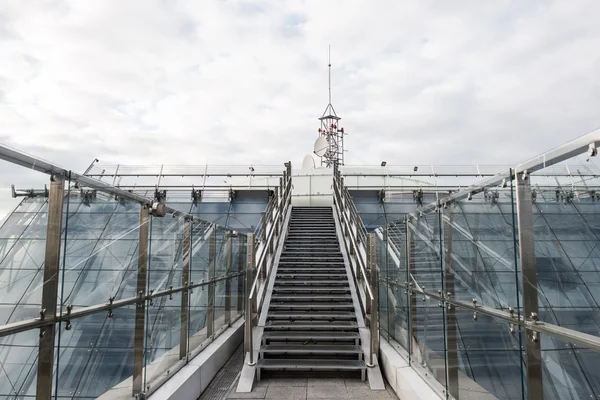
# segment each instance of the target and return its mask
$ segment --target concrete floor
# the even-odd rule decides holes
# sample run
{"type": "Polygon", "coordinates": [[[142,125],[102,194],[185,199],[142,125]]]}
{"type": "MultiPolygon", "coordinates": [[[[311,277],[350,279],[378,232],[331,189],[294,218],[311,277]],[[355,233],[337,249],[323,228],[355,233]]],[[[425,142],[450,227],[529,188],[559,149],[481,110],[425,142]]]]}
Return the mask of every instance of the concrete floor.
{"type": "Polygon", "coordinates": [[[338,377],[314,378],[308,377],[294,377],[284,378],[279,377],[275,378],[266,378],[256,383],[254,390],[250,393],[236,393],[235,389],[237,385],[234,385],[227,398],[230,399],[283,399],[335,400],[348,399],[388,399],[397,400],[397,397],[391,388],[386,382],[386,391],[371,391],[367,383],[359,380],[361,379],[350,379],[338,377]]]}

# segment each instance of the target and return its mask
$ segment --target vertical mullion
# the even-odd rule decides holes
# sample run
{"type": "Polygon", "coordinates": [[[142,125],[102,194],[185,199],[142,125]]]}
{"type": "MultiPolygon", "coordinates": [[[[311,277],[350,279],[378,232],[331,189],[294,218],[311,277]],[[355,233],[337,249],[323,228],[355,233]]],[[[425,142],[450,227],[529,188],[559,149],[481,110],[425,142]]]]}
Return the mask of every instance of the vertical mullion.
{"type": "Polygon", "coordinates": [[[215,301],[215,285],[214,278],[215,280],[216,244],[217,228],[214,226],[209,238],[208,282],[209,280],[208,289],[208,297],[207,324],[206,322],[207,330],[207,338],[210,338],[214,333],[214,319],[215,311],[214,313],[215,301]]]}
{"type": "MultiPolygon", "coordinates": [[[[531,188],[530,183],[525,173],[517,172],[516,176],[517,204],[518,235],[519,241],[519,256],[521,267],[521,278],[523,302],[523,315],[525,319],[537,320],[538,310],[538,296],[536,270],[535,248],[533,226],[533,210],[531,188]]],[[[526,361],[527,395],[528,399],[543,399],[541,350],[539,334],[526,328],[526,361]]]]}
{"type": "Polygon", "coordinates": [[[133,378],[133,382],[132,391],[134,396],[143,392],[144,347],[145,327],[145,296],[148,261],[149,229],[149,212],[148,205],[142,204],[140,210],[139,233],[138,258],[137,283],[137,291],[138,301],[136,305],[134,343],[133,378]]]}
{"type": "MultiPolygon", "coordinates": [[[[455,307],[447,307],[445,314],[445,320],[447,347],[447,374],[448,390],[450,395],[457,399],[459,398],[458,365],[457,346],[457,333],[455,307]]],[[[455,279],[452,267],[452,242],[453,238],[452,229],[452,214],[449,207],[442,212],[443,246],[444,253],[443,256],[444,268],[443,266],[444,280],[444,294],[451,296],[455,296],[455,279]]]]}
{"type": "Polygon", "coordinates": [[[225,247],[225,273],[226,277],[225,282],[225,325],[229,324],[231,320],[231,279],[229,276],[231,272],[232,258],[232,231],[225,231],[225,238],[226,242],[225,247]]]}
{"type": "Polygon", "coordinates": [[[181,323],[180,334],[180,346],[179,359],[183,359],[187,357],[187,344],[189,325],[188,313],[189,301],[189,281],[191,258],[191,226],[192,222],[189,218],[184,221],[183,244],[182,273],[181,282],[183,289],[181,293],[181,300],[180,319],[181,323]]]}
{"type": "Polygon", "coordinates": [[[65,177],[53,176],[51,180],[48,201],[48,206],[45,251],[44,276],[42,291],[42,309],[40,313],[42,319],[48,318],[50,323],[40,329],[38,364],[36,388],[36,399],[50,400],[52,393],[52,384],[54,361],[54,346],[56,330],[55,324],[58,290],[58,274],[60,267],[60,253],[65,177]]]}

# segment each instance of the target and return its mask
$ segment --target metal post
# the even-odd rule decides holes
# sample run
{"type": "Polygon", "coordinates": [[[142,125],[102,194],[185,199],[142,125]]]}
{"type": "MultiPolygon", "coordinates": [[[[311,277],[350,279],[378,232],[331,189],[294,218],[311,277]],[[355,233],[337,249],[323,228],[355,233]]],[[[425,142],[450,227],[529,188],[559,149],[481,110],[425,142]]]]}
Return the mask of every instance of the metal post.
{"type": "MultiPolygon", "coordinates": [[[[538,310],[538,296],[536,272],[536,264],[533,225],[533,218],[531,186],[526,173],[517,172],[516,177],[518,234],[519,242],[519,254],[521,270],[521,278],[524,318],[537,320],[538,310]]],[[[530,400],[543,398],[542,369],[542,364],[539,333],[526,329],[526,357],[527,393],[530,400]]]]}
{"type": "Polygon", "coordinates": [[[370,323],[371,339],[371,364],[374,364],[374,359],[377,355],[379,350],[379,337],[378,314],[378,299],[379,295],[378,286],[378,270],[376,262],[376,240],[375,233],[369,233],[367,237],[368,241],[368,245],[370,277],[370,285],[372,290],[373,298],[370,305],[371,311],[370,323]]]}
{"type": "Polygon", "coordinates": [[[253,304],[254,300],[249,297],[250,295],[254,279],[255,266],[254,249],[254,235],[250,232],[247,237],[247,252],[246,275],[246,313],[244,345],[244,351],[250,353],[251,362],[253,362],[252,339],[252,331],[254,319],[254,313],[253,304]]]}
{"type": "MultiPolygon", "coordinates": [[[[447,378],[449,394],[457,400],[459,399],[458,364],[457,347],[456,322],[455,307],[448,307],[445,313],[445,319],[447,347],[447,356],[446,360],[447,366],[447,378]]],[[[452,214],[449,207],[442,212],[443,247],[444,253],[443,257],[444,267],[444,293],[455,294],[455,281],[454,272],[452,268],[452,242],[453,238],[452,231],[452,214]]]]}
{"type": "MultiPolygon", "coordinates": [[[[237,265],[236,272],[240,272],[246,268],[243,261],[243,257],[246,251],[243,236],[238,235],[238,260],[237,265]]],[[[241,314],[243,310],[244,300],[244,276],[238,276],[237,301],[237,311],[241,314]]]]}
{"type": "MultiPolygon", "coordinates": [[[[64,192],[65,178],[61,176],[55,176],[51,178],[48,205],[44,269],[40,318],[55,321],[59,283],[58,279],[60,266],[60,252],[63,214],[64,192]]],[[[51,400],[54,359],[54,351],[56,324],[52,323],[40,329],[39,350],[36,389],[36,399],[51,400]]]]}
{"type": "MultiPolygon", "coordinates": [[[[226,231],[225,257],[225,273],[228,277],[231,273],[232,257],[232,244],[231,231],[226,231]]],[[[227,277],[225,283],[225,324],[230,324],[232,312],[231,307],[231,278],[227,277]]]]}
{"type": "Polygon", "coordinates": [[[188,322],[189,309],[189,290],[187,289],[189,282],[189,275],[191,260],[191,220],[186,218],[184,222],[183,241],[182,275],[181,279],[181,283],[184,288],[181,293],[181,300],[180,319],[181,323],[180,334],[180,346],[179,359],[185,359],[187,356],[189,321],[188,322]]]}
{"type": "Polygon", "coordinates": [[[207,329],[207,338],[211,337],[214,333],[214,319],[215,311],[214,313],[215,301],[215,267],[216,261],[215,257],[216,249],[216,240],[217,232],[215,227],[209,237],[209,248],[208,271],[208,282],[209,280],[208,289],[207,312],[207,319],[206,323],[207,329]]]}
{"type": "Polygon", "coordinates": [[[413,289],[412,278],[415,274],[415,270],[413,248],[413,233],[411,229],[411,220],[408,218],[406,226],[406,242],[407,250],[406,248],[407,260],[407,288],[409,300],[408,317],[408,323],[409,325],[407,342],[408,348],[409,358],[412,357],[412,352],[413,340],[416,339],[416,329],[417,307],[417,301],[415,293],[411,290],[413,289]]]}
{"type": "Polygon", "coordinates": [[[144,347],[145,329],[145,301],[146,279],[148,263],[149,218],[149,210],[147,205],[141,205],[140,211],[139,232],[138,259],[137,282],[137,289],[138,301],[136,305],[134,343],[133,380],[132,392],[134,396],[143,392],[144,347]]]}
{"type": "Polygon", "coordinates": [[[266,214],[265,212],[261,212],[261,241],[265,242],[267,235],[267,223],[266,214]]]}

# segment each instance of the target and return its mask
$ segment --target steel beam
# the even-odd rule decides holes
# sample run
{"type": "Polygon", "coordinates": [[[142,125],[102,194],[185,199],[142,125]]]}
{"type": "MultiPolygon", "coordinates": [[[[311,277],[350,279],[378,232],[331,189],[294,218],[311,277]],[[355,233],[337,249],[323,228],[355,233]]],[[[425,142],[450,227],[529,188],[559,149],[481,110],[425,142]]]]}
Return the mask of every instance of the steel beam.
{"type": "Polygon", "coordinates": [[[181,324],[180,331],[180,336],[179,359],[187,359],[188,340],[189,320],[189,289],[188,289],[191,265],[191,225],[192,223],[190,219],[185,219],[184,223],[183,238],[183,247],[182,270],[181,284],[184,289],[181,291],[181,299],[180,320],[181,324]]]}
{"type": "MultiPolygon", "coordinates": [[[[520,274],[522,287],[523,309],[523,315],[525,319],[537,320],[538,310],[538,294],[533,224],[533,209],[530,181],[522,171],[517,171],[515,178],[516,182],[517,202],[516,200],[517,212],[520,266],[521,270],[520,274]]],[[[542,363],[539,333],[529,329],[525,329],[527,338],[525,359],[526,367],[528,400],[543,399],[542,368],[542,363]]]]}
{"type": "MultiPolygon", "coordinates": [[[[447,381],[449,394],[457,400],[459,399],[458,363],[457,346],[457,333],[455,307],[446,307],[445,318],[447,349],[446,365],[447,369],[447,381]]],[[[444,289],[444,293],[451,296],[455,296],[455,281],[454,272],[452,266],[452,242],[453,238],[452,215],[451,206],[443,210],[442,217],[443,243],[443,248],[444,252],[443,257],[444,289]]]]}
{"type": "Polygon", "coordinates": [[[52,395],[52,385],[54,361],[54,349],[56,328],[55,319],[57,304],[59,280],[58,279],[60,267],[60,255],[65,181],[64,176],[54,176],[51,180],[48,201],[48,205],[43,282],[41,308],[40,315],[42,320],[48,318],[53,322],[51,324],[40,328],[40,333],[36,391],[36,399],[50,400],[52,395]]]}
{"type": "Polygon", "coordinates": [[[135,396],[143,392],[143,380],[145,340],[145,314],[146,300],[145,298],[148,262],[149,222],[149,209],[147,205],[141,205],[140,211],[139,230],[138,260],[137,279],[137,288],[138,300],[136,304],[134,342],[133,379],[132,394],[135,396]]]}

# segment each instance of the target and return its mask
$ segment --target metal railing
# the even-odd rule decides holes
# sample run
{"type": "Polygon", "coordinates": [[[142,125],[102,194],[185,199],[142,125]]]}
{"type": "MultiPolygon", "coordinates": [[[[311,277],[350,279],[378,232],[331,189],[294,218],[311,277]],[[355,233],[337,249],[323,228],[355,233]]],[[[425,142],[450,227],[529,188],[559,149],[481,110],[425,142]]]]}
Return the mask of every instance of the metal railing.
{"type": "Polygon", "coordinates": [[[374,234],[367,232],[347,189],[344,185],[344,180],[338,168],[335,164],[333,176],[333,205],[342,231],[345,250],[349,256],[351,267],[358,290],[361,306],[369,325],[370,331],[369,358],[368,367],[374,367],[379,347],[378,306],[378,293],[377,289],[378,275],[378,270],[376,262],[376,243],[374,234]]]}
{"type": "Polygon", "coordinates": [[[276,259],[276,253],[285,237],[285,222],[290,212],[292,188],[291,167],[291,162],[288,162],[282,178],[280,178],[280,185],[273,194],[265,212],[261,213],[261,221],[254,234],[249,234],[247,246],[246,301],[245,342],[244,349],[249,355],[248,365],[252,366],[256,364],[253,346],[253,330],[258,324],[258,319],[262,311],[267,287],[276,259]]]}
{"type": "MultiPolygon", "coordinates": [[[[18,320],[0,326],[0,339],[13,341],[38,335],[26,335],[32,331],[39,331],[39,340],[16,348],[10,356],[14,363],[34,370],[19,373],[35,377],[18,384],[10,383],[10,395],[21,396],[20,390],[35,391],[36,398],[46,400],[73,381],[60,373],[66,369],[77,375],[79,365],[70,365],[63,348],[66,339],[77,334],[98,341],[102,335],[105,347],[93,351],[95,343],[87,343],[83,350],[76,344],[68,343],[71,352],[81,350],[98,363],[103,359],[98,352],[115,345],[111,340],[131,341],[133,347],[123,351],[123,361],[131,364],[119,366],[121,371],[134,371],[132,376],[110,375],[118,381],[98,379],[102,384],[85,384],[97,391],[90,393],[81,390],[77,393],[91,398],[101,395],[97,390],[125,389],[124,396],[142,398],[152,393],[244,314],[243,279],[246,273],[246,236],[170,207],[159,200],[138,195],[85,175],[79,174],[0,144],[0,160],[4,160],[50,176],[50,185],[47,195],[38,203],[48,211],[30,216],[26,210],[17,213],[35,219],[36,226],[46,225],[46,234],[38,239],[27,238],[28,249],[42,255],[41,260],[27,259],[29,270],[39,268],[43,276],[36,288],[31,291],[40,295],[41,303],[25,302],[23,315],[31,316],[31,307],[39,307],[39,317],[18,320]],[[88,245],[97,225],[85,225],[86,216],[93,221],[106,219],[111,234],[98,236],[96,244],[88,245]],[[127,321],[130,331],[119,326],[119,335],[109,335],[103,329],[113,329],[117,322],[127,321]],[[111,269],[112,274],[99,276],[104,267],[111,269]],[[109,254],[110,265],[103,264],[104,253],[109,254]],[[65,279],[65,273],[77,276],[75,281],[65,279]],[[82,290],[93,292],[95,297],[77,293],[82,290]],[[25,365],[30,361],[19,360],[19,355],[38,364],[25,365]],[[94,275],[94,280],[84,279],[87,274],[94,275]],[[90,249],[86,258],[81,248],[90,249]],[[90,323],[89,317],[104,324],[90,323]],[[178,329],[180,334],[165,335],[178,329]],[[97,299],[106,293],[105,302],[97,299]]],[[[282,227],[281,215],[273,212],[276,200],[272,197],[266,214],[270,219],[270,226],[282,227]]],[[[273,192],[289,203],[289,167],[284,191],[278,188],[273,192]]],[[[261,243],[257,265],[264,265],[270,250],[261,243]]],[[[22,301],[17,299],[13,310],[18,311],[22,301]]],[[[272,228],[265,239],[273,240],[274,232],[272,228]]],[[[8,296],[15,282],[9,281],[8,296]]],[[[93,365],[99,371],[104,365],[93,365]]]]}
{"type": "MultiPolygon", "coordinates": [[[[593,257],[582,243],[581,250],[586,254],[577,255],[573,247],[568,252],[560,249],[565,239],[571,247],[584,242],[595,246],[598,209],[596,197],[599,176],[590,174],[591,184],[575,183],[566,190],[580,195],[577,199],[570,199],[557,181],[546,188],[541,177],[547,176],[550,167],[586,152],[589,158],[597,155],[596,147],[600,142],[599,129],[492,177],[426,205],[402,219],[377,229],[378,239],[385,249],[386,267],[380,281],[388,296],[394,298],[381,313],[388,313],[388,335],[399,342],[408,353],[410,364],[414,367],[422,360],[429,376],[434,376],[444,388],[444,397],[458,399],[465,388],[477,382],[461,382],[470,379],[468,361],[470,351],[483,352],[460,344],[461,334],[469,328],[485,330],[468,324],[465,314],[472,315],[471,325],[479,319],[506,325],[508,329],[485,333],[500,342],[512,337],[518,350],[513,352],[514,368],[522,368],[523,379],[516,378],[508,384],[524,388],[514,398],[541,399],[553,385],[564,385],[563,391],[573,398],[585,398],[596,389],[570,380],[584,373],[585,364],[578,361],[579,353],[586,353],[586,362],[590,362],[593,353],[600,361],[600,337],[591,333],[590,326],[580,322],[582,331],[573,328],[573,321],[557,317],[553,308],[582,313],[575,318],[593,317],[598,311],[597,303],[575,302],[565,309],[564,303],[570,304],[569,295],[580,296],[573,291],[589,292],[585,280],[569,280],[568,270],[571,257],[593,257]],[[539,269],[543,259],[549,262],[551,256],[564,262],[564,268],[556,278],[557,283],[571,285],[569,289],[561,290],[564,300],[557,307],[544,293],[544,287],[537,283],[541,279],[550,279],[554,269],[539,269]],[[430,343],[421,321],[416,318],[428,315],[436,306],[429,307],[429,298],[439,303],[441,332],[437,342],[430,343]],[[554,213],[560,216],[565,229],[562,238],[552,231],[561,227],[547,225],[545,217],[554,213]],[[579,369],[575,370],[566,360],[552,359],[554,351],[570,349],[579,369]],[[399,225],[406,225],[406,234],[392,238],[389,232],[397,230],[399,225]],[[553,374],[543,372],[546,367],[565,375],[553,382],[553,374]],[[578,236],[572,237],[574,220],[580,223],[578,236]],[[543,198],[544,192],[556,192],[556,199],[543,198]],[[487,283],[487,279],[495,279],[493,291],[487,283]],[[458,363],[459,354],[463,354],[463,364],[458,363]],[[571,322],[569,328],[558,325],[571,322]],[[417,301],[417,297],[424,299],[421,306],[417,301]],[[548,386],[542,384],[549,379],[548,386]]],[[[507,382],[497,382],[487,388],[492,395],[506,394],[501,387],[507,382]]],[[[495,361],[491,358],[485,368],[493,369],[495,361]]],[[[579,275],[579,270],[574,267],[574,274],[579,275]]]]}

